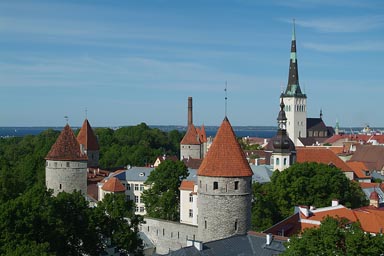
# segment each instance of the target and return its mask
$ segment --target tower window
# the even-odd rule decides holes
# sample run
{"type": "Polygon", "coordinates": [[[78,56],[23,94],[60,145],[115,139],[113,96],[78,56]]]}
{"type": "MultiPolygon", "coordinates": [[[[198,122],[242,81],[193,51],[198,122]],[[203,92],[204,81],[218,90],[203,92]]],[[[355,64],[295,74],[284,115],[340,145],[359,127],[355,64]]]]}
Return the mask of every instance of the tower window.
{"type": "Polygon", "coordinates": [[[234,183],[235,187],[235,190],[238,190],[239,188],[239,181],[235,181],[234,183]]]}
{"type": "Polygon", "coordinates": [[[279,158],[276,158],[276,165],[279,165],[279,158]]]}
{"type": "Polygon", "coordinates": [[[193,202],[193,196],[191,194],[189,197],[189,202],[193,202]]]}
{"type": "Polygon", "coordinates": [[[207,221],[205,219],[204,224],[205,229],[207,229],[207,221]]]}
{"type": "Polygon", "coordinates": [[[218,182],[213,182],[213,189],[216,190],[218,189],[218,182]]]}
{"type": "Polygon", "coordinates": [[[238,224],[236,219],[235,224],[235,231],[239,230],[238,229],[238,224]]]}
{"type": "Polygon", "coordinates": [[[66,167],[70,167],[70,163],[68,162],[66,162],[66,167]]]}
{"type": "Polygon", "coordinates": [[[288,159],[284,158],[284,165],[287,165],[287,160],[288,159]]]}
{"type": "Polygon", "coordinates": [[[62,184],[59,184],[59,189],[62,189],[62,184]]]}
{"type": "Polygon", "coordinates": [[[189,217],[192,218],[193,216],[193,209],[189,209],[189,217]]]}

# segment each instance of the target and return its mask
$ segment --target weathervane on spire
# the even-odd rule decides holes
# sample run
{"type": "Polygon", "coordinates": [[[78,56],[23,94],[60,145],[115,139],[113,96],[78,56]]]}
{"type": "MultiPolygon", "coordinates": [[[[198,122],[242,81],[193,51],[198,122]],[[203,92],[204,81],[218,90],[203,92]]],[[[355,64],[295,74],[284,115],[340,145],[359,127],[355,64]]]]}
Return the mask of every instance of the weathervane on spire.
{"type": "Polygon", "coordinates": [[[87,114],[88,110],[87,112],[87,107],[85,107],[85,117],[87,120],[87,114]]]}
{"type": "Polygon", "coordinates": [[[225,81],[225,90],[224,88],[225,94],[225,117],[227,117],[227,98],[228,100],[227,93],[227,81],[225,81]]]}
{"type": "Polygon", "coordinates": [[[67,125],[69,121],[69,117],[68,116],[64,116],[64,120],[65,118],[67,125]]]}

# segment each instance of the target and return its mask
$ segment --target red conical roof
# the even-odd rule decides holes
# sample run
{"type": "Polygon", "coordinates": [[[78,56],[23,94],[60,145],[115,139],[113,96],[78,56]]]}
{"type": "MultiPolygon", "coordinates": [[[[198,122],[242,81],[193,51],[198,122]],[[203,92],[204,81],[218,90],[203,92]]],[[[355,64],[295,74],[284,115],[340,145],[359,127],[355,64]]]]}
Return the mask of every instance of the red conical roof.
{"type": "Polygon", "coordinates": [[[45,159],[47,160],[68,161],[78,161],[87,160],[87,156],[81,153],[80,146],[72,130],[68,124],[64,128],[56,141],[51,148],[45,159]]]}
{"type": "Polygon", "coordinates": [[[201,165],[198,171],[198,176],[223,177],[245,177],[252,176],[253,173],[245,156],[243,151],[240,146],[237,140],[229,120],[225,117],[208,152],[201,165]]]}
{"type": "Polygon", "coordinates": [[[96,137],[87,119],[85,119],[79,133],[77,137],[78,143],[84,145],[84,150],[99,150],[99,145],[96,137]]]}
{"type": "Polygon", "coordinates": [[[126,190],[124,185],[115,177],[111,177],[102,187],[102,188],[104,191],[117,192],[124,192],[126,190]]]}
{"type": "Polygon", "coordinates": [[[202,125],[200,131],[200,139],[202,143],[207,142],[207,138],[206,134],[205,127],[206,126],[202,125]]]}
{"type": "Polygon", "coordinates": [[[199,145],[201,144],[200,139],[200,137],[194,125],[193,124],[189,124],[188,127],[188,129],[186,133],[181,142],[181,144],[186,145],[199,145]]]}

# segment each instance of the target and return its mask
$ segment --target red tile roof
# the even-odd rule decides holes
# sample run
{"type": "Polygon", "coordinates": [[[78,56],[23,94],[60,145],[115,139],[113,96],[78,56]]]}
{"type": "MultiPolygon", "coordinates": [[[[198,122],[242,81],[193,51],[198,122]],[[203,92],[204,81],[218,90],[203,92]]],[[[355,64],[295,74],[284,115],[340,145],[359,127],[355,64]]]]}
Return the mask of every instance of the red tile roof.
{"type": "Polygon", "coordinates": [[[358,178],[372,178],[369,176],[365,175],[365,171],[367,171],[369,170],[367,166],[362,162],[354,161],[348,161],[347,164],[353,171],[358,178]]]}
{"type": "Polygon", "coordinates": [[[297,162],[301,163],[306,162],[313,162],[327,164],[332,164],[343,171],[352,171],[351,167],[350,167],[333,152],[330,150],[326,148],[320,147],[298,147],[296,148],[297,152],[297,162]]]}
{"type": "Polygon", "coordinates": [[[99,145],[96,137],[87,119],[85,119],[79,133],[77,137],[78,143],[84,145],[84,150],[99,150],[99,145]]]}
{"type": "Polygon", "coordinates": [[[200,131],[200,139],[202,143],[203,143],[207,142],[207,138],[206,134],[205,127],[206,126],[202,125],[200,131]]]}
{"type": "Polygon", "coordinates": [[[87,156],[81,153],[80,146],[72,130],[68,124],[67,124],[62,131],[56,141],[53,145],[45,158],[46,160],[67,161],[87,161],[87,156]]]}
{"type": "Polygon", "coordinates": [[[102,187],[102,188],[104,191],[117,192],[124,192],[126,189],[124,185],[115,177],[111,177],[102,187]]]}
{"type": "Polygon", "coordinates": [[[181,142],[181,144],[186,145],[199,145],[201,144],[200,137],[194,125],[189,123],[187,131],[181,142]]]}
{"type": "Polygon", "coordinates": [[[203,160],[204,159],[199,159],[188,157],[190,158],[185,158],[182,160],[187,167],[193,169],[198,169],[200,166],[203,160]]]}
{"type": "Polygon", "coordinates": [[[181,183],[180,188],[179,186],[179,190],[186,190],[193,191],[194,189],[195,182],[194,181],[184,180],[181,183]]]}
{"type": "Polygon", "coordinates": [[[227,117],[225,117],[208,152],[201,165],[198,171],[198,175],[202,176],[219,177],[243,177],[252,176],[253,173],[247,161],[243,151],[240,146],[236,138],[235,134],[227,117]]]}
{"type": "Polygon", "coordinates": [[[351,161],[358,161],[363,162],[371,169],[381,170],[384,165],[384,148],[383,146],[371,145],[358,145],[355,152],[350,160],[351,161]]]}

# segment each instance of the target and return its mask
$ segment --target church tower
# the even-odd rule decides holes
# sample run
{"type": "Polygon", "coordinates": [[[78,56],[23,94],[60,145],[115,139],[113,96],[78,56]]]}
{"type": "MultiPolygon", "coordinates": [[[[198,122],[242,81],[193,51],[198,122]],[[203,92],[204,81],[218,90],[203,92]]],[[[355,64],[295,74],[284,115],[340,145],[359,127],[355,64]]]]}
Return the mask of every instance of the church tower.
{"type": "Polygon", "coordinates": [[[98,167],[99,163],[99,146],[97,138],[92,129],[87,119],[85,119],[77,137],[77,140],[80,145],[80,146],[82,153],[87,155],[88,159],[88,167],[98,167]]]}
{"type": "Polygon", "coordinates": [[[205,242],[216,240],[232,236],[238,234],[246,234],[250,227],[251,219],[252,177],[253,173],[237,140],[229,120],[225,117],[207,154],[197,172],[198,188],[198,240],[205,242]]]}
{"type": "Polygon", "coordinates": [[[64,128],[49,152],[46,157],[46,187],[53,190],[53,195],[56,195],[60,192],[64,191],[70,193],[75,190],[80,191],[86,196],[87,190],[87,156],[81,152],[79,144],[70,126],[67,124],[64,128]]]}
{"type": "Polygon", "coordinates": [[[286,129],[287,119],[284,109],[285,105],[281,99],[280,107],[280,111],[277,118],[278,124],[278,129],[277,134],[273,139],[272,137],[273,149],[272,155],[273,161],[273,170],[277,170],[282,171],[287,168],[291,166],[296,160],[296,153],[295,146],[291,139],[288,137],[286,129]]]}
{"type": "Polygon", "coordinates": [[[300,144],[298,138],[307,138],[307,96],[301,90],[299,83],[297,55],[296,44],[295,25],[293,22],[293,27],[291,47],[291,51],[288,82],[286,90],[281,94],[280,99],[283,99],[285,105],[285,109],[287,120],[287,133],[290,138],[296,146],[300,144]]]}

